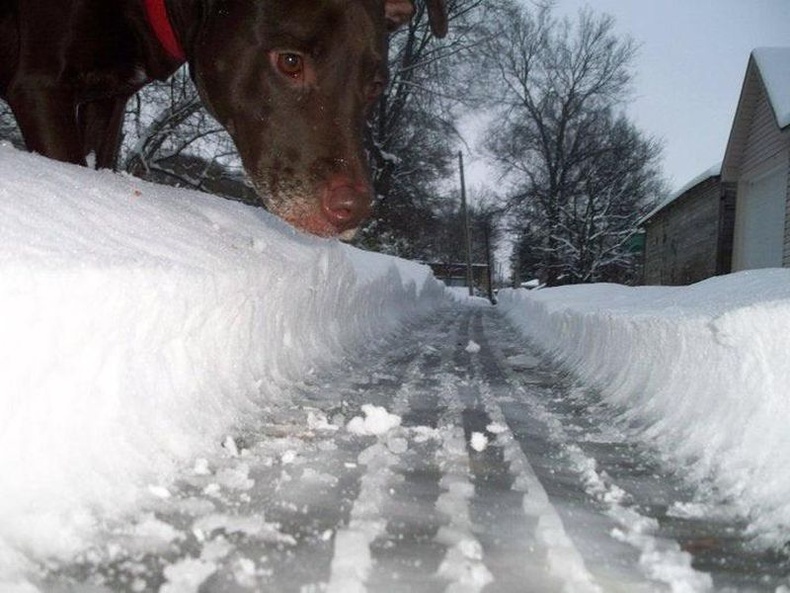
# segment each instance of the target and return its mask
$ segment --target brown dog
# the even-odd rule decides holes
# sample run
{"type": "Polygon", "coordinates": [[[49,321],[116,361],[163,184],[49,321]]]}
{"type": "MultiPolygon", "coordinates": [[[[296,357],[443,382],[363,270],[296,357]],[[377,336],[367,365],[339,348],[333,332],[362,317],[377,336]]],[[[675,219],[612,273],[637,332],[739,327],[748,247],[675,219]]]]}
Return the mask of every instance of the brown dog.
{"type": "MultiPolygon", "coordinates": [[[[132,95],[151,80],[164,80],[186,61],[205,106],[230,133],[259,195],[273,212],[307,232],[325,236],[350,234],[369,213],[372,192],[362,141],[367,112],[386,82],[387,33],[410,19],[414,8],[407,0],[0,0],[0,95],[8,101],[30,150],[59,160],[86,165],[86,157],[93,152],[97,168],[114,166],[125,105],[132,95]]],[[[434,34],[444,36],[447,24],[444,0],[426,0],[434,34]]]]}

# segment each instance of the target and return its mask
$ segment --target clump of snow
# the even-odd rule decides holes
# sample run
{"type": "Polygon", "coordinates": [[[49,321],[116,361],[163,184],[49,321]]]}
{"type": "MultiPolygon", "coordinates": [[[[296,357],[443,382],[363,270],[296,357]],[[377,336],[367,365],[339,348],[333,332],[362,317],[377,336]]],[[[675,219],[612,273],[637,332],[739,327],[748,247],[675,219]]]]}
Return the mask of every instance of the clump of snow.
{"type": "Polygon", "coordinates": [[[383,407],[370,404],[366,404],[360,407],[365,417],[360,416],[356,416],[349,421],[346,427],[347,431],[353,434],[362,435],[371,435],[378,436],[382,435],[401,425],[401,417],[395,414],[391,414],[383,407]]]}
{"type": "Polygon", "coordinates": [[[692,591],[701,593],[712,590],[713,581],[710,575],[695,570],[692,566],[692,557],[690,553],[683,551],[675,541],[654,537],[660,525],[655,518],[644,516],[629,504],[629,495],[614,483],[606,473],[598,470],[595,460],[589,457],[576,445],[570,445],[565,452],[574,467],[580,474],[583,480],[586,492],[604,506],[607,514],[617,525],[612,532],[612,536],[616,539],[630,544],[640,552],[640,564],[651,579],[665,582],[672,591],[692,591]]]}
{"type": "Polygon", "coordinates": [[[599,389],[605,400],[621,413],[622,424],[688,470],[690,482],[712,483],[722,499],[736,501],[762,543],[782,546],[789,536],[790,510],[790,431],[786,430],[790,411],[790,365],[786,364],[790,346],[790,316],[790,270],[749,271],[715,278],[687,287],[628,287],[605,284],[547,289],[539,291],[510,290],[500,291],[499,305],[530,339],[560,360],[584,382],[599,389]]]}
{"type": "Polygon", "coordinates": [[[189,558],[165,567],[164,574],[166,581],[160,589],[160,593],[197,593],[200,585],[217,570],[217,565],[213,562],[209,562],[195,558],[189,558]]]}
{"type": "Polygon", "coordinates": [[[507,426],[503,423],[497,422],[491,422],[486,428],[487,431],[495,435],[499,435],[504,433],[509,430],[507,426]]]}
{"type": "MultiPolygon", "coordinates": [[[[51,161],[0,145],[0,324],[0,581],[11,581],[25,568],[26,558],[70,557],[89,541],[97,526],[152,498],[164,499],[178,468],[193,468],[198,477],[212,473],[206,461],[224,440],[226,455],[245,457],[231,434],[238,434],[273,404],[288,404],[289,388],[313,372],[337,364],[412,317],[431,310],[448,297],[444,286],[423,266],[302,234],[263,211],[203,194],[158,186],[106,171],[97,172],[51,161]]],[[[205,489],[249,488],[254,484],[243,465],[240,470],[219,472],[205,489]]],[[[173,568],[167,575],[170,587],[196,584],[213,566],[173,568]]],[[[315,429],[328,429],[327,421],[317,419],[315,429]]]]}
{"type": "Polygon", "coordinates": [[[468,459],[465,453],[466,447],[463,430],[460,426],[448,426],[443,428],[443,437],[438,455],[444,472],[440,481],[440,487],[444,490],[436,502],[436,508],[448,518],[448,524],[441,526],[436,535],[436,541],[449,547],[437,573],[452,582],[447,591],[466,591],[473,593],[480,591],[494,579],[482,559],[482,545],[475,536],[473,522],[469,512],[468,501],[474,496],[474,486],[469,479],[468,459]]]}
{"type": "Polygon", "coordinates": [[[481,351],[481,346],[477,343],[472,340],[469,340],[469,341],[466,347],[465,346],[465,351],[471,354],[477,353],[481,351]]]}
{"type": "Polygon", "coordinates": [[[489,442],[488,438],[484,433],[478,432],[472,432],[470,440],[470,446],[474,451],[479,452],[484,451],[487,447],[489,442]]]}

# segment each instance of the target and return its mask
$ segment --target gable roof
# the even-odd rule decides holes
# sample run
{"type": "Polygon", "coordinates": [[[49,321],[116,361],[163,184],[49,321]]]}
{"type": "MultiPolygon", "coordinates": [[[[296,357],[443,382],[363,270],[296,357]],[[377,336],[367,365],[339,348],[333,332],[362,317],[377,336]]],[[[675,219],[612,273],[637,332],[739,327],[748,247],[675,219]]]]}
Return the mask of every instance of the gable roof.
{"type": "Polygon", "coordinates": [[[722,168],[722,181],[729,181],[737,177],[743,150],[748,138],[751,115],[754,111],[761,96],[765,93],[772,110],[778,130],[790,130],[790,47],[756,48],[750,56],[735,115],[725,152],[722,168]]]}

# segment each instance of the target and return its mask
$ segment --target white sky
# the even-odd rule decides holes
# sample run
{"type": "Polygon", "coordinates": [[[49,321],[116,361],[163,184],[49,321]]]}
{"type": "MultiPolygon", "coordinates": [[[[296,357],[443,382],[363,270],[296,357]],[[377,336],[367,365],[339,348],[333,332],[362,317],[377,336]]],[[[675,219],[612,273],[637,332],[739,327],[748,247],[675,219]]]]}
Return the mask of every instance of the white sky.
{"type": "Polygon", "coordinates": [[[628,111],[641,129],[664,140],[664,167],[671,189],[675,189],[721,160],[726,146],[750,52],[757,46],[790,46],[790,0],[557,0],[557,11],[573,16],[585,4],[597,12],[604,12],[616,17],[618,33],[631,36],[640,47],[635,64],[635,99],[628,111]]]}

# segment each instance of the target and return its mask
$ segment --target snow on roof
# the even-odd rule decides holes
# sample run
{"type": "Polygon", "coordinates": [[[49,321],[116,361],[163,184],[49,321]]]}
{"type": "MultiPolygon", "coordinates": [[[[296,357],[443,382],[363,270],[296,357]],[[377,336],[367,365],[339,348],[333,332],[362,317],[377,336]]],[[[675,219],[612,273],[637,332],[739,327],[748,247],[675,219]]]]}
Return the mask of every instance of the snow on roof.
{"type": "Polygon", "coordinates": [[[722,163],[720,162],[701,173],[689,181],[663,201],[640,220],[638,224],[641,226],[659,212],[667,207],[672,203],[692,189],[703,182],[713,177],[721,175],[722,163]]]}
{"type": "Polygon", "coordinates": [[[768,96],[779,126],[782,129],[790,125],[790,47],[766,47],[755,49],[752,54],[758,67],[767,91],[768,96]]]}

